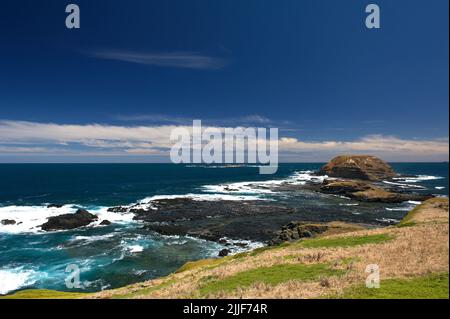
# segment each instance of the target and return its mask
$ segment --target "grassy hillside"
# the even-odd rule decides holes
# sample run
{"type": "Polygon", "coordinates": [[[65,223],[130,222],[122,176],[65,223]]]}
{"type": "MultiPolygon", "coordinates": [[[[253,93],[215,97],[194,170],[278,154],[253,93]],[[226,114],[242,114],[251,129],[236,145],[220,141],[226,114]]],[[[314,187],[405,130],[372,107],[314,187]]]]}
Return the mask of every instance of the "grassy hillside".
{"type": "MultiPolygon", "coordinates": [[[[59,295],[71,298],[83,297],[88,298],[448,298],[449,294],[448,274],[449,268],[449,230],[448,199],[436,198],[424,202],[407,215],[399,225],[385,228],[365,230],[355,227],[348,227],[346,233],[327,233],[319,237],[273,247],[267,247],[219,259],[208,259],[187,263],[176,272],[166,277],[120,288],[87,295],[59,295]],[[375,263],[380,269],[380,288],[366,288],[365,283],[367,277],[366,266],[375,263]]],[[[27,291],[9,297],[28,298],[47,297],[38,291],[27,291]]]]}

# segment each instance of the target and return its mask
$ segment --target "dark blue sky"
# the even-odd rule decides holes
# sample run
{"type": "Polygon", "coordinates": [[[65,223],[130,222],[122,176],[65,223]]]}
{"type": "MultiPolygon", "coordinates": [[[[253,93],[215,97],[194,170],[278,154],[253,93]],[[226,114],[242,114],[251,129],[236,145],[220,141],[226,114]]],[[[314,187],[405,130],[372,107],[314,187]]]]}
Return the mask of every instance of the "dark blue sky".
{"type": "Polygon", "coordinates": [[[188,0],[132,0],[128,1],[96,0],[51,1],[3,0],[0,5],[0,120],[24,121],[64,124],[88,124],[93,123],[122,125],[180,123],[187,119],[196,118],[219,123],[257,122],[284,128],[284,135],[309,141],[350,140],[373,134],[379,134],[406,139],[431,139],[448,137],[448,0],[376,0],[370,1],[348,0],[188,0]],[[381,30],[365,29],[365,6],[372,2],[381,6],[381,30]],[[70,3],[79,4],[81,11],[81,30],[65,29],[65,6],[70,3]],[[175,56],[176,64],[166,61],[175,56]]]}

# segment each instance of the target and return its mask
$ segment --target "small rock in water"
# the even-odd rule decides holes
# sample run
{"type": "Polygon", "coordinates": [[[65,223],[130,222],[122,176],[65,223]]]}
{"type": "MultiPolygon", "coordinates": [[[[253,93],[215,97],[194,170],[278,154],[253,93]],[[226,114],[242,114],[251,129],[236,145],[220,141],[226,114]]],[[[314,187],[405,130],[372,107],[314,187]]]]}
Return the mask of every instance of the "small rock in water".
{"type": "Polygon", "coordinates": [[[46,206],[48,207],[46,208],[60,208],[64,206],[65,205],[59,204],[50,204],[46,206]]]}
{"type": "Polygon", "coordinates": [[[2,219],[0,223],[3,225],[15,225],[16,223],[16,221],[14,220],[8,219],[4,219],[3,221],[2,219]]]}
{"type": "Polygon", "coordinates": [[[78,209],[75,214],[66,214],[50,217],[47,222],[41,225],[42,230],[46,231],[59,230],[63,230],[74,229],[88,225],[99,218],[95,215],[90,213],[86,210],[82,209],[78,209]]]}
{"type": "Polygon", "coordinates": [[[111,222],[108,220],[104,220],[99,224],[101,225],[108,226],[106,225],[111,225],[111,222]]]}
{"type": "Polygon", "coordinates": [[[231,251],[228,249],[223,249],[219,252],[218,256],[220,257],[224,257],[228,255],[231,251]]]}

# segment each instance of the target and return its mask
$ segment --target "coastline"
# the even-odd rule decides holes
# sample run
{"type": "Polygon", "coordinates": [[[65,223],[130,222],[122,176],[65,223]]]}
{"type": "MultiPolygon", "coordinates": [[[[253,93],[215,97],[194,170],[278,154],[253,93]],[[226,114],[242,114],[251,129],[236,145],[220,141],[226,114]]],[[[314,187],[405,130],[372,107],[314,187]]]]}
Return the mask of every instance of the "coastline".
{"type": "Polygon", "coordinates": [[[449,221],[448,214],[448,198],[435,198],[422,203],[409,213],[399,225],[367,230],[355,230],[345,233],[319,236],[312,239],[304,239],[271,247],[265,247],[223,258],[205,259],[187,263],[174,273],[161,278],[102,292],[76,295],[70,293],[40,290],[25,290],[2,298],[167,298],[374,298],[448,298],[448,246],[449,221]],[[368,264],[376,264],[380,267],[381,289],[370,289],[363,287],[367,275],[365,271],[368,264]]]}
{"type": "MultiPolygon", "coordinates": [[[[310,167],[291,165],[284,167],[284,175],[261,180],[247,176],[236,181],[229,177],[229,173],[241,175],[252,170],[245,167],[215,170],[208,169],[214,176],[220,176],[221,180],[201,182],[185,191],[161,192],[125,206],[101,206],[69,205],[67,201],[43,202],[40,196],[33,199],[39,206],[0,207],[0,212],[6,223],[0,227],[11,230],[11,234],[2,235],[2,244],[8,244],[2,259],[3,294],[37,288],[73,292],[97,292],[164,277],[190,261],[219,257],[231,258],[243,252],[265,245],[275,246],[304,239],[375,228],[396,224],[419,202],[406,200],[405,196],[423,196],[434,190],[434,186],[444,186],[448,178],[442,170],[429,170],[428,166],[418,165],[416,171],[404,172],[393,180],[395,185],[385,184],[386,178],[378,182],[336,178],[331,179],[318,174],[310,167]],[[83,287],[74,291],[65,287],[64,282],[66,262],[87,265],[82,271],[83,287]],[[38,253],[36,262],[25,264],[23,268],[11,267],[17,252],[25,257],[38,253]],[[38,226],[45,223],[48,227],[48,232],[38,226]],[[62,225],[60,229],[50,230],[57,225],[62,225]],[[52,278],[46,282],[39,278],[52,278]],[[372,199],[368,200],[367,189],[372,199]],[[71,229],[75,218],[75,228],[71,229]],[[23,243],[17,247],[18,240],[23,243]],[[398,197],[402,202],[396,203],[398,197]],[[61,254],[57,259],[52,257],[61,254]]],[[[195,175],[208,173],[202,168],[188,168],[180,171],[176,166],[170,166],[190,180],[195,175]]],[[[154,179],[154,167],[150,166],[148,177],[154,179]]],[[[141,169],[132,179],[139,177],[144,182],[141,169]]]]}

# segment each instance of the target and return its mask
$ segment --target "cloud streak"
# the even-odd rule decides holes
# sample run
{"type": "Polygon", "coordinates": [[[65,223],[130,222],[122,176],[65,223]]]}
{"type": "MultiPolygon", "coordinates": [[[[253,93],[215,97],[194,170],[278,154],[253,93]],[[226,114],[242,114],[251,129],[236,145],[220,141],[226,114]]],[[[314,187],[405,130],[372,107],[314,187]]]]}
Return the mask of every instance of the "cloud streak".
{"type": "MultiPolygon", "coordinates": [[[[194,117],[179,117],[161,114],[137,114],[135,115],[117,115],[113,117],[114,119],[125,122],[141,122],[150,123],[167,124],[188,125],[193,123],[191,122],[197,118],[194,117]]],[[[263,124],[267,125],[273,123],[273,121],[266,117],[261,115],[255,114],[251,114],[238,117],[222,118],[203,118],[201,123],[211,126],[233,125],[231,126],[242,125],[251,126],[257,124],[263,124]]]]}
{"type": "Polygon", "coordinates": [[[227,62],[225,59],[221,58],[204,55],[192,52],[180,52],[158,53],[144,53],[127,51],[109,50],[100,50],[87,53],[89,56],[101,59],[113,60],[151,66],[180,68],[206,70],[215,70],[220,69],[226,66],[227,62]]]}
{"type": "MultiPolygon", "coordinates": [[[[181,125],[125,126],[92,124],[78,125],[16,121],[0,121],[0,155],[13,154],[27,156],[58,153],[63,155],[75,152],[80,155],[87,155],[99,152],[104,155],[160,155],[167,156],[169,150],[173,145],[169,138],[173,129],[182,127],[191,130],[191,126],[181,125]]],[[[288,161],[327,161],[330,157],[344,153],[367,153],[377,155],[387,160],[408,161],[448,161],[449,155],[448,137],[428,140],[404,139],[392,136],[370,135],[351,141],[340,141],[332,140],[316,142],[306,141],[288,137],[280,137],[279,143],[280,159],[288,161]]],[[[224,127],[212,127],[213,130],[222,131],[224,127]]]]}

